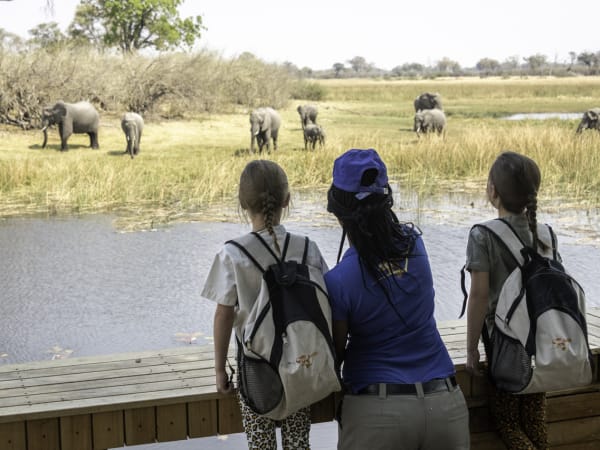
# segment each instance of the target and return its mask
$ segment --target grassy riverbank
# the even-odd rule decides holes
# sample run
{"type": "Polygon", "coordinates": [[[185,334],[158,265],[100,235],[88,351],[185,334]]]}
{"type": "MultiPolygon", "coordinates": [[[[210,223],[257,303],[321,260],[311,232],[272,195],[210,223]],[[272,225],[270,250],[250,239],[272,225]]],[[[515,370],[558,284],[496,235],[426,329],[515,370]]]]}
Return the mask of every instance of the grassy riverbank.
{"type": "MultiPolygon", "coordinates": [[[[499,118],[516,113],[549,112],[581,113],[591,107],[600,106],[600,78],[554,79],[395,81],[344,80],[319,81],[324,87],[327,98],[319,103],[319,121],[327,131],[327,144],[324,150],[305,151],[295,101],[280,110],[283,120],[278,151],[268,156],[281,164],[287,171],[293,188],[325,188],[330,181],[332,161],[347,148],[376,148],[387,162],[392,179],[421,191],[458,190],[483,187],[490,163],[502,149],[512,149],[534,157],[543,171],[542,199],[558,199],[575,204],[600,205],[600,133],[588,131],[577,137],[574,132],[579,120],[510,121],[499,118]],[[413,99],[425,90],[441,92],[448,119],[446,138],[431,137],[418,139],[412,131],[413,99]]],[[[74,135],[69,139],[70,151],[61,153],[57,130],[49,130],[49,148],[41,149],[42,135],[39,130],[21,131],[12,127],[0,127],[0,217],[34,213],[55,214],[123,210],[173,216],[204,210],[217,203],[231,200],[235,194],[240,171],[249,160],[258,156],[248,154],[249,140],[248,111],[241,110],[234,114],[202,116],[193,120],[164,122],[148,118],[139,156],[134,160],[123,154],[125,143],[117,117],[101,116],[100,150],[90,150],[87,135],[74,135]]]]}

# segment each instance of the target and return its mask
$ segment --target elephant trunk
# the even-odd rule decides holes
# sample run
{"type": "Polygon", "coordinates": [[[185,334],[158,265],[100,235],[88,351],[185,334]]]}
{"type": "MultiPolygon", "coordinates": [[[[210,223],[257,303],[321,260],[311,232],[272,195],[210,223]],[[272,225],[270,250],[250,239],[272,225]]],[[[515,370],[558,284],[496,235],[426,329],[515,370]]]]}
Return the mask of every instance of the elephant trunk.
{"type": "Polygon", "coordinates": [[[43,139],[42,148],[45,148],[47,144],[47,131],[48,125],[45,125],[42,129],[43,135],[43,139]]]}

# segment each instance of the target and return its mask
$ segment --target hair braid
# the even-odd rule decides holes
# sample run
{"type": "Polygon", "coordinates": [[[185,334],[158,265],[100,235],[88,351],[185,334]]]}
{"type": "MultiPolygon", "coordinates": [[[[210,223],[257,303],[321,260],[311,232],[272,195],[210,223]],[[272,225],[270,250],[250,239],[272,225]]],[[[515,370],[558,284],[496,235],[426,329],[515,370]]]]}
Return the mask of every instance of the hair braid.
{"type": "Polygon", "coordinates": [[[537,227],[537,193],[535,192],[528,197],[528,201],[526,207],[526,215],[531,233],[532,233],[532,245],[535,251],[537,250],[538,244],[541,244],[538,238],[537,227]]]}
{"type": "Polygon", "coordinates": [[[277,252],[281,255],[281,251],[276,235],[274,231],[273,224],[275,212],[278,207],[277,201],[271,192],[264,192],[262,196],[262,212],[264,217],[264,221],[265,227],[270,235],[273,237],[274,245],[277,252]]]}

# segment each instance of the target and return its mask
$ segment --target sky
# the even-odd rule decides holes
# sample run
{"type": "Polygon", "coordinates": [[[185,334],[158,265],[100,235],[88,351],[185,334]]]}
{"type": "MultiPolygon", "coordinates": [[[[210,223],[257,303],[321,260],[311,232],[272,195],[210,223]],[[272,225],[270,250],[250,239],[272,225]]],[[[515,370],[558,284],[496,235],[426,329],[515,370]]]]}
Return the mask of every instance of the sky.
{"type": "MultiPolygon", "coordinates": [[[[419,1],[381,0],[263,0],[259,2],[246,0],[185,0],[180,7],[181,17],[201,15],[206,29],[196,47],[215,51],[225,57],[234,57],[247,51],[268,62],[290,62],[300,68],[309,67],[316,70],[329,69],[336,63],[346,63],[355,56],[360,56],[377,67],[388,70],[405,63],[415,62],[430,66],[445,57],[458,62],[463,67],[473,67],[481,58],[488,57],[502,62],[516,56],[522,62],[523,58],[539,53],[546,55],[549,61],[570,62],[569,52],[600,51],[600,40],[597,33],[600,4],[597,0],[582,0],[572,3],[565,0],[423,0],[419,1]]],[[[0,1],[0,28],[27,38],[28,30],[43,22],[56,21],[64,32],[72,20],[78,0],[55,0],[53,13],[46,9],[46,0],[14,0],[10,2],[0,1]]]]}

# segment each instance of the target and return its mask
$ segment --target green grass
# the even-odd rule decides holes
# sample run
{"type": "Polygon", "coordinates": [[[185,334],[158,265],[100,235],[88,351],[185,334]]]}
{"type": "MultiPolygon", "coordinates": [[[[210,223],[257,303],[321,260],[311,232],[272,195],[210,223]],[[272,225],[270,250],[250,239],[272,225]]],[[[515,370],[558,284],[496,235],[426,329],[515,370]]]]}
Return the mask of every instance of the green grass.
{"type": "MultiPolygon", "coordinates": [[[[326,148],[305,152],[295,101],[280,110],[283,120],[278,151],[266,156],[281,164],[288,174],[292,189],[315,189],[329,186],[333,160],[348,148],[376,148],[386,161],[392,180],[422,192],[435,192],[441,190],[483,189],[490,164],[501,150],[509,149],[525,153],[537,161],[542,171],[542,198],[595,206],[600,205],[600,133],[588,131],[577,137],[574,133],[578,120],[506,121],[497,118],[518,112],[581,112],[600,103],[600,78],[579,79],[456,80],[446,81],[321,81],[327,94],[324,101],[319,102],[319,121],[327,132],[326,148]],[[412,130],[413,98],[425,90],[441,92],[448,119],[446,138],[434,136],[417,139],[412,130]]],[[[41,149],[42,133],[38,130],[22,131],[12,127],[0,127],[0,216],[40,213],[56,214],[85,212],[116,211],[184,216],[235,197],[240,172],[248,161],[258,156],[247,153],[250,138],[247,110],[232,114],[208,115],[187,121],[158,122],[147,119],[139,157],[133,160],[123,153],[125,143],[117,117],[102,116],[99,137],[101,150],[90,150],[88,135],[74,135],[69,139],[70,151],[61,153],[56,129],[49,131],[48,149],[41,149]]]]}

